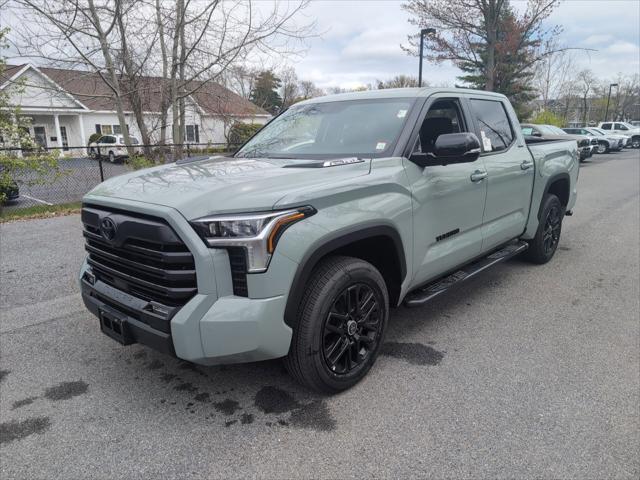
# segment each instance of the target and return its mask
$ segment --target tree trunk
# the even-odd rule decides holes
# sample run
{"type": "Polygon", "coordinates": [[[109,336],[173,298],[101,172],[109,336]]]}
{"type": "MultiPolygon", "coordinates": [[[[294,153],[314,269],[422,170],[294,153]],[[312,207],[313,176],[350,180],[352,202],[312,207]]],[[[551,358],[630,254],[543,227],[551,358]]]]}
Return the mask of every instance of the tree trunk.
{"type": "MultiPolygon", "coordinates": [[[[115,70],[114,64],[109,45],[94,4],[93,0],[88,0],[88,4],[94,27],[98,36],[105,63],[105,66],[114,91],[115,102],[117,115],[129,157],[132,157],[135,153],[132,147],[129,133],[126,127],[126,119],[123,106],[120,84],[118,76],[115,70]]],[[[116,15],[120,15],[120,2],[118,0],[116,7],[116,15]]]]}

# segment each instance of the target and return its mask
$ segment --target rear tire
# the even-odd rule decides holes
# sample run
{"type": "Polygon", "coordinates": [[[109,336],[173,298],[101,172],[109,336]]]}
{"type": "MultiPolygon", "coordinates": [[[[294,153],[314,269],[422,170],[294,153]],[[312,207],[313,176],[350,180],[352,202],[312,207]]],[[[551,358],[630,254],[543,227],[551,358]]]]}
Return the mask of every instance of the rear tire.
{"type": "Polygon", "coordinates": [[[565,208],[555,194],[546,194],[543,198],[541,215],[537,231],[535,236],[532,240],[528,241],[529,247],[525,254],[525,258],[534,263],[539,264],[544,264],[552,259],[557,249],[561,233],[562,222],[565,212],[565,208]]]}
{"type": "Polygon", "coordinates": [[[353,257],[336,256],[323,259],[313,272],[300,304],[289,353],[285,360],[285,367],[295,379],[306,387],[321,393],[336,393],[352,387],[366,375],[376,360],[386,330],[389,308],[389,298],[385,282],[379,271],[368,262],[353,257]]]}
{"type": "Polygon", "coordinates": [[[110,163],[116,163],[116,158],[114,152],[110,151],[108,157],[110,163]]]}

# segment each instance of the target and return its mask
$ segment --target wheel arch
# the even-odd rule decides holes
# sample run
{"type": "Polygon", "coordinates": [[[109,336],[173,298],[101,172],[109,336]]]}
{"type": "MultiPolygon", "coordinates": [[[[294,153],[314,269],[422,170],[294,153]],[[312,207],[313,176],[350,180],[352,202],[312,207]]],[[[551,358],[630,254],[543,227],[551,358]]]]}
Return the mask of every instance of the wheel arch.
{"type": "Polygon", "coordinates": [[[297,269],[292,282],[285,309],[284,318],[286,324],[292,328],[296,325],[298,308],[306,286],[313,271],[320,261],[330,255],[345,255],[362,259],[371,263],[380,271],[385,281],[389,293],[390,305],[395,305],[399,301],[401,285],[407,275],[406,256],[401,237],[396,228],[391,225],[381,223],[342,230],[335,232],[321,239],[312,246],[304,256],[297,269]],[[384,251],[385,255],[379,255],[380,251],[384,251]]]}
{"type": "Polygon", "coordinates": [[[542,199],[544,199],[545,195],[549,193],[556,195],[560,200],[563,206],[566,208],[570,198],[570,191],[571,185],[569,173],[563,172],[552,176],[547,181],[541,200],[537,216],[538,220],[540,219],[543,204],[542,199]]]}

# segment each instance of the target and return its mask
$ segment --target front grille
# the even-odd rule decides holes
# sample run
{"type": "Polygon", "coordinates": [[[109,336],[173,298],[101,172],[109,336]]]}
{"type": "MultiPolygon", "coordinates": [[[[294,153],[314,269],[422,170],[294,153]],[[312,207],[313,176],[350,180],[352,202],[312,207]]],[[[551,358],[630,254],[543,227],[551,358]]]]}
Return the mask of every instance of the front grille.
{"type": "Polygon", "coordinates": [[[82,210],[82,220],[86,242],[85,247],[88,253],[87,261],[97,279],[143,300],[156,302],[170,307],[181,307],[197,293],[197,284],[194,259],[191,253],[176,233],[163,219],[112,209],[85,205],[82,210]],[[116,227],[113,239],[102,225],[103,220],[108,217],[116,227]]]}
{"type": "Polygon", "coordinates": [[[240,247],[232,247],[227,249],[230,263],[232,279],[233,291],[234,295],[248,297],[247,276],[246,271],[247,269],[245,248],[240,247]]]}

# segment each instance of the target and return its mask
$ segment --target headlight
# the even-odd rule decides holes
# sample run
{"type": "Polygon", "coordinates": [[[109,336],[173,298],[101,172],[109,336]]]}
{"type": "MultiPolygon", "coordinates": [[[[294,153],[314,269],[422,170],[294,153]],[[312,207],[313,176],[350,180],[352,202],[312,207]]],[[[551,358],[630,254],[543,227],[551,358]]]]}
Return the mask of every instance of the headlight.
{"type": "Polygon", "coordinates": [[[258,273],[266,271],[278,241],[282,234],[288,227],[301,220],[316,213],[314,207],[306,206],[300,208],[253,214],[219,215],[205,217],[191,221],[192,225],[209,247],[217,248],[234,247],[241,247],[246,250],[248,273],[258,273]]]}

